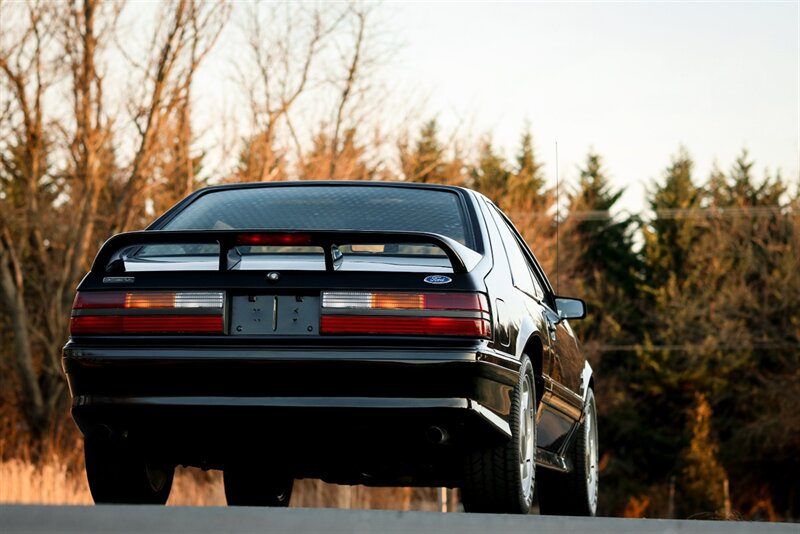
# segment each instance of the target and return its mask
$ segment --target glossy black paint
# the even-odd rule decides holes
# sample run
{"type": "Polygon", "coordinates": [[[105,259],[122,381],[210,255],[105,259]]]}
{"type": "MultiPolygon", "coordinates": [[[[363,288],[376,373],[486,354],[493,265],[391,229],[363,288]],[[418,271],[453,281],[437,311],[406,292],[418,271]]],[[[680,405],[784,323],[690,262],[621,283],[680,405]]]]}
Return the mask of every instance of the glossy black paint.
{"type": "MultiPolygon", "coordinates": [[[[483,258],[468,271],[447,242],[433,234],[428,239],[444,248],[453,263],[452,282],[443,287],[426,284],[422,273],[283,271],[277,281],[267,280],[267,271],[234,270],[112,273],[134,277],[133,283],[108,282],[106,268],[116,249],[126,244],[159,241],[167,232],[155,232],[195,198],[221,187],[198,191],[164,214],[147,231],[111,238],[100,252],[93,267],[77,288],[81,291],[130,290],[220,290],[226,293],[226,311],[234,297],[245,295],[294,295],[319,297],[321,290],[476,291],[486,292],[491,310],[493,339],[468,340],[445,336],[273,336],[189,335],[127,336],[73,336],[64,348],[63,363],[73,399],[72,415],[85,435],[97,432],[124,434],[150,452],[177,464],[218,467],[247,455],[260,462],[279,454],[297,477],[315,477],[333,482],[375,485],[458,485],[463,452],[510,436],[510,396],[517,379],[521,355],[530,357],[537,378],[538,464],[555,469],[571,469],[563,456],[579,418],[591,374],[570,327],[555,311],[555,294],[536,260],[511,225],[515,243],[504,242],[497,224],[510,224],[485,197],[466,189],[412,184],[376,184],[380,187],[444,188],[458,193],[471,220],[473,238],[483,258]],[[519,272],[512,273],[506,248],[511,246],[519,246],[542,293],[535,296],[519,288],[519,272]],[[447,429],[448,442],[433,445],[425,437],[431,425],[447,429]]],[[[232,232],[178,232],[199,240],[231,240],[232,232]]],[[[327,248],[342,237],[337,232],[315,233],[327,248]]],[[[381,237],[411,242],[419,236],[383,232],[381,237]]],[[[238,184],[221,188],[281,187],[292,184],[238,184]]],[[[353,234],[368,243],[377,236],[353,234]]]]}
{"type": "MultiPolygon", "coordinates": [[[[147,231],[118,234],[106,241],[92,264],[92,272],[104,272],[108,274],[119,274],[125,272],[123,262],[112,262],[115,253],[127,247],[179,242],[184,243],[219,243],[218,267],[220,271],[229,270],[228,254],[237,244],[237,238],[265,233],[258,230],[210,230],[164,231],[157,232],[147,231]]],[[[369,244],[373,243],[414,244],[425,243],[435,245],[445,252],[455,273],[466,273],[467,268],[463,259],[454,248],[453,241],[443,236],[421,232],[358,232],[352,231],[342,232],[301,230],[303,231],[280,231],[275,233],[290,236],[294,235],[307,237],[309,241],[302,243],[312,246],[320,246],[325,252],[325,272],[329,275],[335,271],[332,248],[346,240],[347,244],[369,244]]]]}

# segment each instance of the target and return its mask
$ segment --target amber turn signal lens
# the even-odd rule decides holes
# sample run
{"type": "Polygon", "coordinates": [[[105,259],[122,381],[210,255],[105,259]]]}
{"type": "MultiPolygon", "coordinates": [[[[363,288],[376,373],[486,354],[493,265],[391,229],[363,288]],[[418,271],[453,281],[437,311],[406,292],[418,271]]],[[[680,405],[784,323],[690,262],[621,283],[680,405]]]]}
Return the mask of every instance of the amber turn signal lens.
{"type": "Polygon", "coordinates": [[[423,309],[425,302],[424,296],[420,294],[392,293],[373,293],[371,296],[371,307],[374,309],[423,309]]]}

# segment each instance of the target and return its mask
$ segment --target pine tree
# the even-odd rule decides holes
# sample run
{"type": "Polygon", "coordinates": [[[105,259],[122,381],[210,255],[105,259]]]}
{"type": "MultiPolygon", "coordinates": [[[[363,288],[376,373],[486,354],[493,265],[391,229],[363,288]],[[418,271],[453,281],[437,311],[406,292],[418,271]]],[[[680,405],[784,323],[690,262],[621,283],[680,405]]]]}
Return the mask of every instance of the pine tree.
{"type": "MultiPolygon", "coordinates": [[[[577,187],[568,195],[568,211],[560,232],[560,293],[583,298],[587,304],[587,319],[572,323],[582,342],[583,350],[598,376],[602,376],[604,385],[598,392],[600,422],[607,450],[614,451],[604,475],[609,485],[619,488],[617,507],[623,508],[629,495],[641,495],[646,492],[653,472],[658,476],[668,472],[669,464],[663,460],[674,450],[675,443],[669,443],[669,436],[653,435],[647,428],[648,409],[654,404],[637,404],[631,391],[634,355],[625,349],[615,350],[606,347],[631,345],[639,341],[640,314],[637,287],[640,279],[641,261],[634,249],[633,236],[634,220],[611,215],[624,191],[613,188],[603,168],[601,157],[590,151],[580,174],[577,187]]],[[[670,417],[670,413],[662,413],[655,416],[670,417]]]]}
{"type": "MultiPolygon", "coordinates": [[[[800,394],[795,372],[800,364],[800,306],[799,243],[797,217],[780,204],[785,185],[778,174],[759,181],[753,178],[754,165],[743,151],[727,174],[715,168],[704,190],[693,190],[685,159],[678,157],[668,170],[666,183],[653,194],[650,206],[668,216],[677,214],[664,207],[673,204],[679,212],[688,206],[709,205],[704,211],[690,211],[692,217],[654,221],[646,245],[648,268],[644,285],[650,292],[647,349],[637,351],[635,370],[624,377],[632,385],[629,401],[644,408],[636,425],[649,430],[651,451],[662,450],[663,466],[676,472],[682,468],[689,488],[683,502],[686,513],[707,511],[719,503],[719,494],[709,499],[701,475],[688,473],[687,463],[698,457],[670,457],[669,450],[692,450],[698,429],[690,424],[685,432],[675,432],[676,423],[663,417],[662,413],[688,413],[701,395],[715,415],[712,426],[720,438],[717,462],[731,475],[731,494],[741,502],[762,500],[756,488],[768,487],[777,507],[798,510],[798,500],[789,489],[796,483],[786,472],[796,447],[800,424],[795,393],[800,394]],[[770,461],[753,461],[768,449],[770,461]],[[657,403],[659,411],[646,409],[657,403]]],[[[715,477],[713,491],[719,491],[719,477],[715,477]]],[[[643,431],[634,439],[643,445],[643,431]]]]}
{"type": "Polygon", "coordinates": [[[443,167],[443,150],[438,139],[438,127],[436,119],[432,119],[424,124],[420,132],[420,136],[415,147],[413,167],[412,175],[413,181],[423,182],[440,183],[443,167]]]}
{"type": "Polygon", "coordinates": [[[569,197],[568,218],[564,230],[571,244],[575,245],[571,255],[572,276],[594,281],[597,285],[621,291],[626,296],[632,296],[636,290],[641,264],[639,257],[634,251],[633,238],[633,225],[635,220],[631,218],[615,219],[610,212],[624,193],[624,189],[614,190],[604,172],[600,156],[591,152],[587,157],[585,168],[581,169],[578,187],[569,197]]]}
{"type": "Polygon", "coordinates": [[[743,149],[733,165],[727,178],[723,177],[716,185],[715,198],[719,207],[734,207],[777,206],[787,190],[779,174],[772,178],[767,175],[761,184],[757,185],[752,172],[755,164],[749,157],[748,151],[743,149]]]}
{"type": "Polygon", "coordinates": [[[229,181],[240,182],[281,181],[287,179],[286,161],[283,153],[272,146],[269,136],[263,132],[252,135],[244,140],[242,148],[239,154],[237,165],[229,181]]]}
{"type": "Polygon", "coordinates": [[[506,193],[502,200],[502,207],[514,221],[518,228],[529,242],[535,238],[539,239],[554,233],[553,224],[553,215],[550,211],[554,201],[552,193],[546,190],[543,172],[543,165],[536,158],[533,145],[533,139],[530,133],[526,131],[522,134],[519,149],[515,159],[515,167],[509,176],[506,193]]]}
{"type": "Polygon", "coordinates": [[[477,162],[470,171],[471,185],[489,198],[502,209],[505,209],[504,201],[508,192],[509,181],[511,174],[503,157],[496,152],[490,140],[486,139],[482,142],[479,157],[477,162]]]}
{"type": "Polygon", "coordinates": [[[417,140],[412,149],[407,139],[398,143],[401,170],[404,180],[415,182],[432,183],[456,185],[464,185],[463,163],[458,156],[447,157],[445,147],[439,139],[439,127],[436,119],[431,119],[422,126],[417,140]]]}
{"type": "Polygon", "coordinates": [[[797,399],[797,370],[800,365],[800,241],[798,216],[785,205],[786,186],[780,174],[766,175],[762,181],[754,178],[754,164],[744,149],[726,175],[718,172],[711,183],[712,217],[708,218],[708,233],[699,244],[693,261],[702,275],[692,287],[710,286],[714,289],[705,293],[704,306],[708,311],[699,327],[711,349],[697,363],[707,369],[704,381],[717,418],[720,436],[720,457],[731,475],[731,493],[740,499],[754,501],[762,498],[754,488],[767,488],[777,509],[796,515],[800,509],[800,499],[794,477],[788,475],[799,443],[800,421],[797,399]],[[761,457],[757,469],[753,469],[753,457],[761,457]]]}
{"type": "Polygon", "coordinates": [[[340,148],[335,156],[332,151],[330,140],[323,125],[314,138],[312,150],[305,154],[299,165],[299,180],[371,180],[375,172],[365,163],[365,148],[356,143],[356,129],[348,129],[344,132],[340,148]],[[330,174],[331,160],[336,157],[335,173],[332,178],[330,174]]]}
{"type": "Polygon", "coordinates": [[[682,147],[666,170],[663,184],[656,184],[650,193],[648,202],[655,218],[647,225],[641,227],[645,241],[644,255],[648,271],[648,282],[653,290],[663,287],[671,275],[682,280],[690,266],[686,263],[688,252],[699,237],[701,227],[698,223],[700,215],[698,211],[704,197],[702,190],[694,184],[693,172],[694,162],[686,150],[682,147]]]}
{"type": "Polygon", "coordinates": [[[509,191],[515,199],[525,199],[521,203],[531,203],[533,209],[541,209],[547,207],[547,201],[545,193],[545,180],[542,173],[543,164],[537,161],[534,150],[532,135],[527,131],[521,135],[520,146],[516,158],[516,168],[510,178],[509,191]]]}
{"type": "Polygon", "coordinates": [[[698,393],[695,397],[695,403],[689,414],[689,432],[691,439],[689,446],[682,452],[681,505],[684,517],[700,514],[715,516],[724,507],[724,484],[728,477],[718,458],[719,446],[712,431],[712,409],[705,395],[698,393]]]}

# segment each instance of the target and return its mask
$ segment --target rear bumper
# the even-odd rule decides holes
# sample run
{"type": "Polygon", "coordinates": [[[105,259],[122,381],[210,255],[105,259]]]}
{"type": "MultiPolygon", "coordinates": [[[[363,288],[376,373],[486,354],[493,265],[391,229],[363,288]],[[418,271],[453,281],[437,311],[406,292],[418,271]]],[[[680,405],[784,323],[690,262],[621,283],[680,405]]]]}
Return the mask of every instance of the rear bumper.
{"type": "Polygon", "coordinates": [[[126,347],[84,346],[71,343],[65,347],[63,362],[73,400],[71,413],[84,434],[100,431],[128,434],[160,450],[171,450],[180,464],[223,463],[235,450],[268,446],[285,451],[303,451],[303,444],[324,437],[327,450],[369,451],[374,448],[424,451],[430,444],[425,442],[425,431],[434,425],[449,430],[451,446],[462,448],[509,436],[510,393],[517,382],[518,362],[478,349],[270,347],[126,347]]]}

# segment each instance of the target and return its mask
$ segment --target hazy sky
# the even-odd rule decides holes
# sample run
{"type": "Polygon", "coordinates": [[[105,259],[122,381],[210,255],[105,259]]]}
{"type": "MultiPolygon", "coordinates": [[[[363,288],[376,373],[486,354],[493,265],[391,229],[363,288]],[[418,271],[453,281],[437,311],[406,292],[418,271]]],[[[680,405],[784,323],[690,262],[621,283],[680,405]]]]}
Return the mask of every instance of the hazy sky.
{"type": "Polygon", "coordinates": [[[781,169],[785,177],[797,182],[800,169],[800,2],[775,2],[431,3],[384,3],[383,21],[402,43],[390,73],[399,86],[428,96],[427,109],[438,118],[446,130],[465,123],[472,134],[491,133],[496,144],[512,157],[525,122],[529,121],[539,157],[545,162],[548,179],[555,180],[554,145],[558,142],[560,178],[573,182],[590,146],[602,155],[614,183],[627,187],[624,206],[637,211],[642,208],[643,187],[660,176],[681,143],[695,157],[697,178],[706,179],[715,161],[726,171],[742,148],[748,147],[761,177],[764,168],[781,169]]]}

